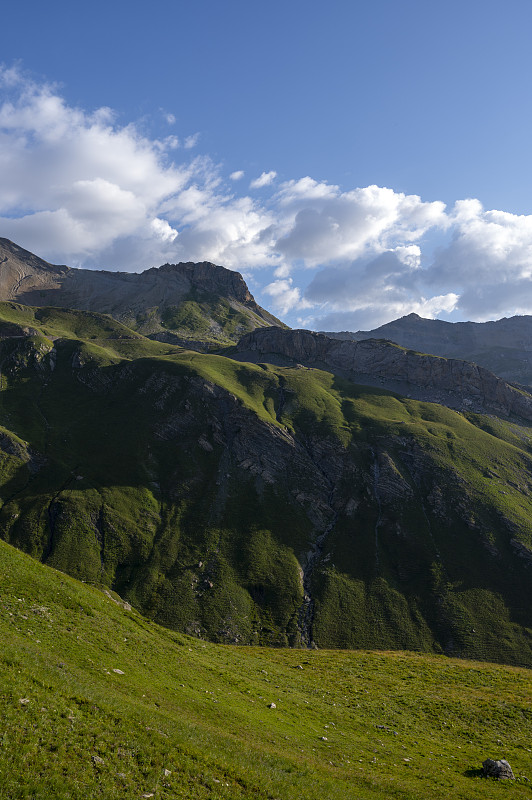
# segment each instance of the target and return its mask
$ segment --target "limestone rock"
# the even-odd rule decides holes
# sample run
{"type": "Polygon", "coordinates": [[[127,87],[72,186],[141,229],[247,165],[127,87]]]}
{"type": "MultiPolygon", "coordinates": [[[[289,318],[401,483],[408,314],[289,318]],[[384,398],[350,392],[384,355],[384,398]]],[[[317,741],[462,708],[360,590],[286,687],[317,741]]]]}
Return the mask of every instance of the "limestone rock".
{"type": "Polygon", "coordinates": [[[483,771],[485,776],[500,779],[514,779],[515,777],[509,763],[506,759],[498,760],[486,759],[483,763],[483,771]]]}
{"type": "Polygon", "coordinates": [[[369,331],[325,333],[332,338],[346,340],[386,339],[407,348],[444,357],[474,361],[508,381],[532,385],[532,349],[530,344],[532,335],[532,316],[521,315],[483,323],[467,322],[451,323],[443,320],[425,319],[413,313],[369,331]]]}

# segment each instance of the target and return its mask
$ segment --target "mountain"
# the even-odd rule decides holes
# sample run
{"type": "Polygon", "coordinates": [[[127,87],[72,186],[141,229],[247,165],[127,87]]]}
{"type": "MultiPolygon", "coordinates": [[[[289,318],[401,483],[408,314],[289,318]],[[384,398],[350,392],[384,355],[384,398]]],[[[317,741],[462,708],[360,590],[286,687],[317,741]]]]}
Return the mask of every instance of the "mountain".
{"type": "Polygon", "coordinates": [[[427,355],[406,349],[386,340],[372,339],[358,341],[333,339],[328,336],[305,330],[289,330],[274,327],[254,331],[243,336],[230,352],[233,358],[254,362],[265,360],[284,365],[300,363],[306,366],[324,369],[360,384],[385,388],[416,399],[440,403],[454,409],[514,416],[532,423],[532,396],[521,389],[507,383],[499,377],[478,365],[461,360],[427,355]]]}
{"type": "Polygon", "coordinates": [[[532,316],[517,316],[483,323],[467,322],[450,323],[442,320],[425,319],[415,314],[410,314],[370,331],[346,332],[326,332],[326,336],[337,339],[358,341],[373,338],[390,340],[404,347],[449,358],[455,358],[477,363],[508,381],[532,386],[532,316]]]}
{"type": "MultiPolygon", "coordinates": [[[[100,313],[0,303],[0,537],[49,565],[117,592],[142,613],[167,627],[224,643],[423,650],[532,666],[532,605],[530,601],[532,554],[532,442],[526,413],[531,397],[481,374],[484,388],[493,380],[497,396],[480,395],[479,405],[461,411],[355,382],[333,370],[331,339],[296,331],[256,331],[243,339],[234,354],[241,358],[262,337],[278,350],[286,337],[294,337],[289,350],[298,360],[276,365],[256,349],[254,362],[195,352],[149,339],[100,313]],[[302,365],[303,345],[296,347],[297,338],[314,348],[325,369],[302,365]]],[[[428,370],[427,358],[385,344],[384,363],[408,360],[407,376],[428,370]]],[[[446,382],[456,373],[439,358],[446,382]]]]}
{"type": "Polygon", "coordinates": [[[50,264],[6,239],[0,239],[0,300],[15,301],[28,305],[70,308],[107,314],[131,328],[152,338],[201,349],[225,346],[237,340],[244,333],[259,326],[282,325],[273,315],[258,306],[240,274],[208,262],[168,264],[139,273],[78,269],[50,264]]]}
{"type": "Polygon", "coordinates": [[[0,541],[0,667],[2,738],[0,752],[1,800],[75,800],[155,797],[159,800],[273,800],[378,800],[382,798],[494,800],[506,792],[523,800],[528,797],[532,760],[529,746],[532,735],[532,684],[529,670],[414,653],[223,647],[169,631],[148,621],[109,590],[100,591],[41,564],[0,541]],[[481,779],[481,765],[487,756],[508,759],[517,778],[503,787],[500,781],[481,779]]]}

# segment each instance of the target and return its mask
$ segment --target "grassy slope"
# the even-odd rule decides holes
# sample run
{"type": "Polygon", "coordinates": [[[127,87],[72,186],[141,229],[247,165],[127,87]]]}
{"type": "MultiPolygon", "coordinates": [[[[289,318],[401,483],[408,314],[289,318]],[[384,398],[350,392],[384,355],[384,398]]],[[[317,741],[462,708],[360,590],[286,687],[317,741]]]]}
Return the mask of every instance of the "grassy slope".
{"type": "Polygon", "coordinates": [[[202,343],[206,350],[231,346],[244,334],[258,327],[277,325],[284,327],[284,323],[269,313],[263,317],[248,306],[196,287],[191,290],[178,306],[167,306],[163,308],[151,308],[147,312],[128,319],[124,317],[123,321],[136,330],[146,335],[150,335],[166,331],[172,333],[186,341],[202,343]]]}
{"type": "Polygon", "coordinates": [[[0,711],[3,723],[0,744],[0,798],[37,800],[141,797],[151,793],[158,798],[239,798],[301,800],[314,798],[372,800],[378,798],[483,800],[508,796],[529,798],[532,773],[532,675],[528,670],[408,653],[273,650],[208,644],[156,626],[90,587],[42,565],[0,541],[0,711]],[[479,777],[479,769],[485,757],[507,757],[519,779],[503,784],[479,777]]]}
{"type": "MultiPolygon", "coordinates": [[[[302,509],[291,504],[283,486],[258,488],[230,465],[225,506],[213,523],[221,450],[213,439],[212,453],[196,446],[199,436],[210,436],[204,397],[189,396],[196,416],[190,435],[183,431],[167,442],[153,437],[153,425],[170,413],[184,417],[183,391],[198,376],[233,394],[244,408],[272,426],[286,426],[308,449],[329,441],[333,451],[353,463],[354,475],[335,489],[339,496],[359,503],[356,516],[340,515],[312,581],[316,605],[313,637],[322,646],[448,649],[469,656],[532,664],[532,629],[529,573],[512,551],[502,517],[522,544],[530,547],[532,510],[528,477],[532,467],[529,429],[482,417],[467,418],[440,406],[400,398],[380,390],[357,387],[319,370],[273,368],[188,352],[145,339],[103,315],[0,304],[0,321],[35,328],[35,336],[2,342],[1,413],[8,445],[2,447],[2,536],[36,556],[76,576],[114,586],[155,619],[182,631],[195,619],[202,635],[252,642],[288,643],[302,596],[296,559],[306,552],[314,530],[302,509]],[[380,508],[373,493],[374,452],[385,452],[413,496],[380,508]],[[433,514],[427,504],[432,479],[441,484],[445,502],[444,514],[433,514]],[[32,474],[24,460],[26,443],[47,459],[46,467],[32,474]],[[415,444],[427,474],[419,479],[404,453],[415,444]],[[45,363],[56,339],[57,362],[53,373],[45,363]],[[500,554],[493,558],[482,543],[480,532],[500,554]],[[281,386],[285,405],[278,403],[281,386]]],[[[304,475],[297,489],[306,490],[304,475]]]]}

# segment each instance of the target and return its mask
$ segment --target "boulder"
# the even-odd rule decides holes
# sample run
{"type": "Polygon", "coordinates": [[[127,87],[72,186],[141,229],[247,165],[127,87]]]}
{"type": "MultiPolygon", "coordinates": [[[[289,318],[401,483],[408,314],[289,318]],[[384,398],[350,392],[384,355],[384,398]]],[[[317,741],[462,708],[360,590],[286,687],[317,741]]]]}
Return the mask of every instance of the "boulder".
{"type": "Polygon", "coordinates": [[[514,779],[515,777],[508,761],[504,759],[498,760],[486,759],[483,763],[483,772],[486,777],[493,777],[499,779],[514,779]]]}

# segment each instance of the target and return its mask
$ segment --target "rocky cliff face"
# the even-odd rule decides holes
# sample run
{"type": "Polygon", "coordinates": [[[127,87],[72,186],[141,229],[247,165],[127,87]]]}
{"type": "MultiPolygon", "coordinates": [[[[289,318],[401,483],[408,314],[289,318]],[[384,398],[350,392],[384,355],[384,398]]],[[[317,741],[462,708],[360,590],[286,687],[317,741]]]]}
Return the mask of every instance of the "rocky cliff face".
{"type": "Polygon", "coordinates": [[[476,362],[508,381],[524,384],[532,384],[532,316],[520,316],[482,323],[468,322],[451,323],[440,320],[425,319],[415,314],[411,314],[370,331],[326,333],[330,338],[358,341],[371,338],[387,339],[405,347],[425,353],[476,362]]]}
{"type": "Polygon", "coordinates": [[[324,335],[302,330],[285,330],[277,328],[269,328],[252,332],[242,337],[237,346],[237,357],[254,360],[284,359],[288,362],[298,362],[307,366],[323,368],[362,384],[375,384],[420,399],[442,403],[452,408],[481,411],[508,416],[515,415],[527,420],[532,420],[532,396],[516,388],[482,367],[464,361],[420,354],[383,340],[368,340],[358,341],[336,340],[324,335]]]}
{"type": "Polygon", "coordinates": [[[258,306],[240,274],[208,262],[168,264],[139,273],[133,273],[78,269],[52,265],[5,239],[0,239],[0,300],[10,300],[29,305],[79,309],[108,314],[147,335],[175,334],[183,341],[189,339],[214,343],[219,340],[226,344],[248,330],[265,325],[281,324],[273,315],[258,306]]]}

